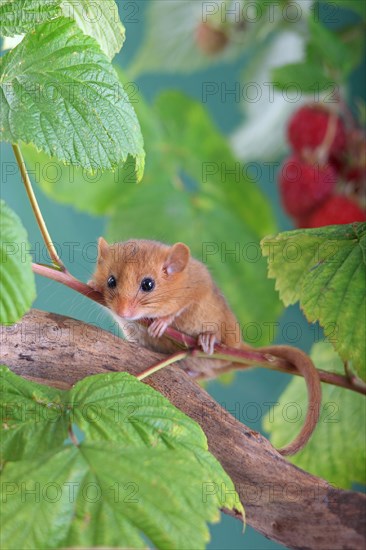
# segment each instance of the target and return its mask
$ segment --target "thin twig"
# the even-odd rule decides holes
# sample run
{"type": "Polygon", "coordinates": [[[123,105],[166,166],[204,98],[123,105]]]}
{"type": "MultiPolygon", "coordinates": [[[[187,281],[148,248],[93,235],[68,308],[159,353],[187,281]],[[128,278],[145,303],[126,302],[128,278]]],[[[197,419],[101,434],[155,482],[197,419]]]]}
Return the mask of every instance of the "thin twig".
{"type": "Polygon", "coordinates": [[[174,363],[187,358],[191,354],[188,352],[180,352],[180,351],[163,360],[150,367],[137,376],[137,379],[141,381],[142,380],[164,368],[174,363]]]}
{"type": "MultiPolygon", "coordinates": [[[[366,396],[366,385],[364,384],[355,377],[350,379],[346,376],[340,375],[336,373],[317,368],[317,369],[321,382],[351,390],[366,396]]],[[[255,366],[302,377],[303,375],[289,362],[276,356],[276,362],[267,362],[262,364],[255,363],[255,366]]],[[[236,358],[235,363],[215,369],[215,374],[218,376],[234,370],[243,370],[236,358]]],[[[205,372],[200,372],[197,377],[200,380],[206,380],[205,372]]],[[[229,359],[229,355],[224,356],[220,355],[223,358],[229,359]]],[[[257,351],[261,351],[259,347],[257,351]]]]}
{"type": "Polygon", "coordinates": [[[54,267],[35,263],[32,263],[32,268],[33,272],[60,283],[93,300],[101,305],[106,306],[105,302],[101,293],[96,291],[86,284],[73,277],[67,270],[61,271],[54,267]]]}
{"type": "Polygon", "coordinates": [[[17,144],[11,144],[17,161],[24,185],[39,228],[51,259],[55,266],[56,266],[62,271],[66,270],[62,261],[58,255],[55,247],[53,243],[44,220],[35,195],[32,186],[25,164],[20,148],[17,144]]]}

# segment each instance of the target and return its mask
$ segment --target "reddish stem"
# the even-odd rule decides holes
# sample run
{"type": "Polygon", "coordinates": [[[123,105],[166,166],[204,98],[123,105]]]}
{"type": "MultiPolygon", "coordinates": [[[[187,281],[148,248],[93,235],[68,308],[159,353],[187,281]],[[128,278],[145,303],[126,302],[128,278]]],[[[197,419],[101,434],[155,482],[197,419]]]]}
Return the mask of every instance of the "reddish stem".
{"type": "Polygon", "coordinates": [[[100,304],[105,306],[105,302],[101,293],[96,291],[86,284],[81,282],[70,274],[67,270],[61,271],[56,268],[49,266],[33,263],[32,264],[32,269],[34,273],[41,275],[48,278],[65,285],[70,288],[87,297],[100,304]]]}
{"type": "MultiPolygon", "coordinates": [[[[229,370],[244,368],[250,366],[255,366],[297,375],[302,376],[294,366],[283,358],[261,350],[260,348],[254,349],[249,346],[241,349],[236,349],[230,348],[216,343],[215,348],[215,352],[211,359],[227,359],[235,362],[228,367],[218,368],[217,373],[218,375],[229,370]],[[242,367],[238,364],[243,363],[242,367]]],[[[32,266],[33,271],[38,274],[61,283],[100,304],[106,306],[102,294],[74,277],[66,270],[61,272],[56,268],[44,265],[33,263],[32,266]]],[[[355,391],[362,394],[366,394],[366,385],[359,385],[352,382],[348,377],[318,369],[318,371],[321,381],[327,383],[355,391]]],[[[199,349],[197,349],[197,342],[196,338],[182,333],[169,326],[164,334],[186,349],[195,349],[194,353],[196,357],[203,356],[208,357],[199,349]]],[[[147,320],[141,320],[142,324],[148,325],[151,322],[147,320]]]]}

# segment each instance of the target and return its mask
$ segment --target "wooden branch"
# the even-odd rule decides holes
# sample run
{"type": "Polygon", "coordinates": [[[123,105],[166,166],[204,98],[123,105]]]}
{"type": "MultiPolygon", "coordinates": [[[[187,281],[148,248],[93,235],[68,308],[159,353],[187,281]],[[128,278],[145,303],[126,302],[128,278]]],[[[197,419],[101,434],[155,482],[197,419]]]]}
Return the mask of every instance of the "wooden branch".
{"type": "MultiPolygon", "coordinates": [[[[264,437],[239,422],[221,407],[178,366],[172,366],[147,378],[146,382],[164,395],[176,406],[199,423],[206,434],[211,452],[216,456],[233,480],[245,508],[248,523],[264,535],[289,547],[315,550],[364,549],[366,542],[365,508],[366,496],[360,493],[336,489],[323,480],[307,473],[294,466],[281,457],[264,437]]],[[[89,375],[114,371],[127,371],[136,375],[161,359],[162,355],[123,341],[117,337],[96,327],[59,315],[33,310],[19,323],[12,327],[2,327],[1,362],[9,367],[13,372],[40,383],[64,389],[69,388],[79,380],[89,375]]],[[[189,369],[189,361],[181,364],[189,369]]]]}

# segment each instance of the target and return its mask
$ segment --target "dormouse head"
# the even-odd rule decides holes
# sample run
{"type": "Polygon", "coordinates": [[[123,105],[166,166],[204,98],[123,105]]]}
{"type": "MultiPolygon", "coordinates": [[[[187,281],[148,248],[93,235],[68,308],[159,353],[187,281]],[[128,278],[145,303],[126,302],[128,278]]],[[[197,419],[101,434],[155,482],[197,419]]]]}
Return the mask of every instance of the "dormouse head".
{"type": "Polygon", "coordinates": [[[177,313],[184,305],[184,288],[186,287],[187,269],[190,259],[190,250],[185,244],[179,243],[169,246],[155,241],[141,240],[132,240],[110,245],[101,237],[98,241],[98,255],[97,266],[93,279],[93,284],[103,295],[108,307],[121,318],[128,320],[137,320],[143,318],[154,318],[177,313]]]}

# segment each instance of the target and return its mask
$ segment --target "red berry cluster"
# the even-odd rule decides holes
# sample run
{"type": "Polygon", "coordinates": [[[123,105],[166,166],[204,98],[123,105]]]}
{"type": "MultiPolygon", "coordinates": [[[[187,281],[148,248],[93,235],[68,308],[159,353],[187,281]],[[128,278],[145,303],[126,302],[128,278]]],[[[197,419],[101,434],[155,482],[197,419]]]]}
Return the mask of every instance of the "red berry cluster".
{"type": "Polygon", "coordinates": [[[304,106],[294,113],[288,124],[287,137],[293,151],[291,155],[284,163],[279,174],[279,186],[284,209],[293,218],[296,227],[318,227],[328,225],[349,223],[366,220],[366,212],[362,205],[366,188],[366,147],[365,134],[353,124],[351,129],[347,128],[343,120],[339,115],[316,104],[304,106]]]}

